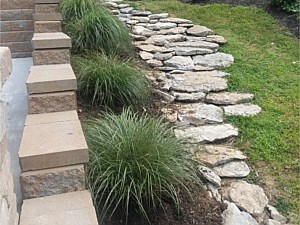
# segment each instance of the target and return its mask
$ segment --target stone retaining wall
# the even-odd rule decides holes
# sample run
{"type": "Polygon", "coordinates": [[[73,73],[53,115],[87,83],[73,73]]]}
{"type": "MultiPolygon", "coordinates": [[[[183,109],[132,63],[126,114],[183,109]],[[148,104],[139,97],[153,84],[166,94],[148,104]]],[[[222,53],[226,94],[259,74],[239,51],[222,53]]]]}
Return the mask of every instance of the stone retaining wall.
{"type": "Polygon", "coordinates": [[[35,4],[35,0],[1,0],[0,5],[0,39],[0,46],[6,46],[10,48],[13,57],[27,57],[31,56],[32,51],[31,42],[34,30],[33,16],[35,4]]]}

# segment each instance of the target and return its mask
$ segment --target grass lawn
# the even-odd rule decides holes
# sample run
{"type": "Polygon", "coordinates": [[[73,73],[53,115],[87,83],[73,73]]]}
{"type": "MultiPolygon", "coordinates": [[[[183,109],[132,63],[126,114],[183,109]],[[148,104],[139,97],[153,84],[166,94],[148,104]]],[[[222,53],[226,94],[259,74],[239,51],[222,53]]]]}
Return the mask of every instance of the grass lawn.
{"type": "Polygon", "coordinates": [[[219,50],[231,54],[235,57],[235,63],[226,71],[232,74],[229,79],[229,90],[254,93],[255,97],[253,102],[261,106],[264,111],[258,116],[251,118],[228,117],[227,120],[237,126],[241,132],[237,143],[238,147],[248,155],[252,170],[258,173],[261,181],[273,196],[272,203],[288,216],[293,223],[300,222],[298,214],[300,209],[299,196],[300,187],[299,176],[300,167],[299,156],[299,51],[298,40],[263,10],[250,7],[233,7],[226,5],[214,5],[200,6],[183,4],[177,1],[145,1],[131,4],[137,7],[144,8],[156,12],[167,12],[174,16],[191,20],[196,24],[203,25],[214,30],[216,34],[224,36],[229,42],[219,50]]]}

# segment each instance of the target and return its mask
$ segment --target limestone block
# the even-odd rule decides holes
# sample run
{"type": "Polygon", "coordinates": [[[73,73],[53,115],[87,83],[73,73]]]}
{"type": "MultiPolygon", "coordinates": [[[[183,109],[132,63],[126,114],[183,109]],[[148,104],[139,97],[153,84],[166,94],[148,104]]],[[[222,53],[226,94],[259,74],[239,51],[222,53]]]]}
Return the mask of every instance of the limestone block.
{"type": "Polygon", "coordinates": [[[34,49],[47,49],[66,48],[70,48],[71,46],[71,41],[70,37],[65,34],[61,32],[56,32],[54,33],[35,33],[32,39],[32,44],[34,49]]]}
{"type": "Polygon", "coordinates": [[[90,193],[87,191],[80,191],[76,192],[73,192],[50,196],[39,198],[24,200],[21,212],[20,225],[35,225],[40,224],[47,225],[61,224],[66,225],[98,225],[97,217],[95,211],[91,197],[90,193]]]}
{"type": "Polygon", "coordinates": [[[20,179],[22,190],[24,200],[25,199],[41,197],[70,192],[77,191],[85,190],[85,181],[84,166],[82,163],[81,165],[77,165],[44,170],[32,171],[22,173],[20,179]]]}
{"type": "Polygon", "coordinates": [[[28,171],[53,168],[65,166],[86,163],[88,160],[88,147],[81,127],[80,120],[70,121],[47,123],[25,126],[21,142],[19,152],[20,164],[23,172],[28,171]]]}
{"type": "Polygon", "coordinates": [[[59,21],[37,21],[34,23],[34,27],[35,33],[46,33],[57,32],[61,32],[62,30],[61,22],[59,21]]]}
{"type": "Polygon", "coordinates": [[[58,64],[56,65],[46,65],[32,66],[30,69],[30,73],[28,78],[26,82],[28,94],[39,93],[47,93],[62,91],[68,91],[77,89],[77,82],[76,77],[74,73],[70,64],[58,64]]]}
{"type": "MultiPolygon", "coordinates": [[[[0,80],[1,84],[0,86],[2,86],[2,85],[8,77],[12,70],[12,62],[10,49],[7,47],[0,47],[0,80]]],[[[0,89],[1,91],[1,87],[0,89]]]]}
{"type": "Polygon", "coordinates": [[[55,3],[53,4],[36,4],[35,7],[35,12],[38,13],[57,13],[59,12],[59,8],[57,3],[56,5],[55,3]]]}
{"type": "Polygon", "coordinates": [[[34,65],[40,65],[59,64],[66,64],[70,63],[70,50],[67,48],[63,49],[59,49],[43,50],[33,50],[32,57],[33,55],[33,61],[34,65]]]}
{"type": "Polygon", "coordinates": [[[62,15],[59,13],[50,13],[52,14],[46,13],[34,13],[33,15],[33,19],[36,21],[61,21],[62,19],[62,15]]]}

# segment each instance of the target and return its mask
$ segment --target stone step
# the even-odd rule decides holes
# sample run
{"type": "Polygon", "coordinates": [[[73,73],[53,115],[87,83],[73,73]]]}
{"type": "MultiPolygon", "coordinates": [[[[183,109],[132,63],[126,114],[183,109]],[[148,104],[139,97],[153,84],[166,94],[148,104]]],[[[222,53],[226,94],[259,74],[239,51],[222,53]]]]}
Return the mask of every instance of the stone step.
{"type": "Polygon", "coordinates": [[[56,224],[71,225],[98,225],[97,217],[95,211],[90,193],[87,191],[77,191],[79,192],[74,192],[62,194],[39,198],[24,200],[23,202],[20,220],[20,225],[52,225],[56,224]]]}
{"type": "Polygon", "coordinates": [[[25,199],[34,198],[48,196],[70,192],[79,191],[85,190],[85,178],[84,167],[83,163],[78,165],[69,166],[50,169],[41,170],[24,172],[21,174],[20,181],[24,200],[25,199]]]}
{"type": "Polygon", "coordinates": [[[28,94],[45,93],[65,91],[71,91],[77,89],[77,84],[76,77],[74,73],[70,64],[58,64],[56,65],[46,65],[32,66],[30,70],[29,76],[26,82],[28,94]]]}
{"type": "Polygon", "coordinates": [[[65,34],[61,32],[56,32],[54,33],[34,33],[34,35],[32,39],[32,44],[34,49],[51,49],[70,48],[71,46],[71,41],[70,37],[65,34]]]}
{"type": "Polygon", "coordinates": [[[25,124],[23,135],[20,146],[19,154],[21,169],[23,172],[35,170],[39,170],[72,165],[81,164],[88,162],[88,148],[81,126],[80,122],[74,112],[60,112],[58,113],[52,113],[40,115],[28,115],[25,124]],[[65,122],[63,118],[69,118],[65,120],[65,122]]]}
{"type": "Polygon", "coordinates": [[[59,4],[60,2],[60,0],[35,0],[35,3],[38,4],[59,4]]]}
{"type": "Polygon", "coordinates": [[[70,50],[67,48],[63,49],[57,49],[37,50],[33,50],[32,56],[33,58],[33,64],[36,65],[42,65],[61,64],[69,64],[70,62],[70,50]]]}
{"type": "Polygon", "coordinates": [[[61,21],[37,21],[35,22],[34,23],[34,29],[35,33],[46,33],[57,32],[61,32],[62,30],[61,21]]]}
{"type": "Polygon", "coordinates": [[[50,13],[48,14],[54,13],[58,13],[59,11],[59,5],[57,3],[51,4],[35,4],[35,13],[50,13]]]}
{"type": "Polygon", "coordinates": [[[61,21],[62,19],[62,17],[61,13],[34,13],[33,16],[34,21],[61,21]]]}

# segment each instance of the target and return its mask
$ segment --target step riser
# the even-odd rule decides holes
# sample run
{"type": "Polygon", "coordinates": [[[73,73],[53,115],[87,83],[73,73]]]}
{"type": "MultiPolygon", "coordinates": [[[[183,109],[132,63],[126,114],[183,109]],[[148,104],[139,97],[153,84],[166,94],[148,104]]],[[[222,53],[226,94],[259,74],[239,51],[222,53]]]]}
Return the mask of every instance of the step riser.
{"type": "Polygon", "coordinates": [[[62,19],[62,15],[59,13],[51,13],[53,14],[45,13],[36,13],[32,15],[34,16],[33,17],[34,21],[61,21],[62,19]]]}
{"type": "Polygon", "coordinates": [[[33,64],[36,65],[42,65],[61,64],[69,64],[70,62],[70,51],[67,47],[66,49],[60,49],[42,50],[34,50],[33,53],[33,64]]]}
{"type": "Polygon", "coordinates": [[[61,22],[59,21],[36,21],[34,24],[34,29],[35,33],[46,33],[57,32],[61,32],[62,30],[61,22]]]}
{"type": "Polygon", "coordinates": [[[35,13],[58,13],[59,11],[59,9],[58,4],[36,4],[35,7],[35,13]]]}

